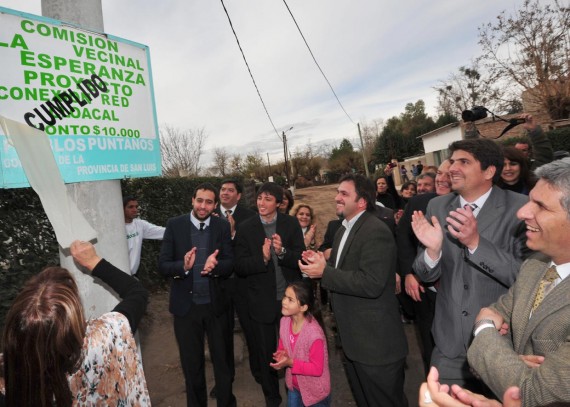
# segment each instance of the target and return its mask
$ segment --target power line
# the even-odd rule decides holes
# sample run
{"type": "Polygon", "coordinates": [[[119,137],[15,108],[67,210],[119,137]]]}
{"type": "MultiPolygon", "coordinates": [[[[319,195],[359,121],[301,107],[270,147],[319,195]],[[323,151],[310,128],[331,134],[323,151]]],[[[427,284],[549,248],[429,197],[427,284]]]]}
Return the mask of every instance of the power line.
{"type": "Polygon", "coordinates": [[[316,65],[327,83],[341,108],[350,121],[354,124],[356,124],[347,112],[342,104],[328,79],[318,63],[311,49],[300,28],[287,3],[286,0],[283,0],[284,3],[296,26],[311,55],[316,65]]]}
{"type": "Polygon", "coordinates": [[[240,43],[237,35],[235,31],[231,20],[223,0],[220,0],[222,4],[224,10],[229,22],[231,28],[244,61],[256,90],[260,100],[266,113],[269,120],[274,130],[281,141],[283,141],[273,122],[266,106],[261,95],[253,75],[246,58],[243,50],[240,43]]]}

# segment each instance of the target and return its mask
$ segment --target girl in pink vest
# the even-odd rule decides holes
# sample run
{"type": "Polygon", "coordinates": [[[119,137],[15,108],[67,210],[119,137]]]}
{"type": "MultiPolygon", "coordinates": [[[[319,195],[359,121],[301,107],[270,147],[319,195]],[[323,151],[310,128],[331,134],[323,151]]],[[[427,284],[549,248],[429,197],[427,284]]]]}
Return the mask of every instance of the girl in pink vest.
{"type": "Polygon", "coordinates": [[[292,283],[287,287],[282,303],[282,317],[280,323],[280,336],[278,348],[273,357],[275,362],[270,365],[277,370],[286,367],[286,383],[288,390],[288,407],[320,406],[325,407],[330,406],[330,379],[327,344],[320,312],[315,303],[313,288],[310,279],[292,283]]]}

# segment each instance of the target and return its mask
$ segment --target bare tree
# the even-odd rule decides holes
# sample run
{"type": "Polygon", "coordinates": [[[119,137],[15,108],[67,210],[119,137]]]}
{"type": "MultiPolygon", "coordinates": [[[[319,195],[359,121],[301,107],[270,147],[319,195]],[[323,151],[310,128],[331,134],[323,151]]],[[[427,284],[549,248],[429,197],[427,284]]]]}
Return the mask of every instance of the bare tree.
{"type": "Polygon", "coordinates": [[[362,120],[361,124],[361,128],[362,138],[363,145],[362,146],[359,139],[357,145],[360,145],[364,150],[365,156],[369,164],[375,160],[373,158],[375,146],[384,126],[384,122],[382,118],[372,120],[369,124],[366,120],[362,120]]]}
{"type": "Polygon", "coordinates": [[[494,82],[489,78],[482,74],[481,68],[477,62],[473,62],[470,66],[462,66],[458,69],[459,73],[453,73],[445,80],[440,81],[440,85],[433,88],[438,92],[438,109],[440,114],[449,114],[456,115],[461,114],[461,112],[474,106],[482,105],[494,111],[505,112],[513,109],[509,106],[504,106],[504,93],[498,86],[494,86],[494,82]]]}
{"type": "Polygon", "coordinates": [[[182,130],[166,124],[160,127],[160,142],[162,162],[162,171],[165,176],[193,176],[198,175],[200,168],[199,164],[205,142],[208,136],[204,128],[199,128],[182,130]]]}
{"type": "Polygon", "coordinates": [[[244,169],[244,162],[240,154],[236,153],[236,154],[232,155],[230,159],[229,165],[230,171],[232,175],[243,175],[245,174],[244,169]]]}
{"type": "Polygon", "coordinates": [[[228,173],[228,170],[230,166],[230,161],[231,157],[229,153],[223,148],[214,148],[214,161],[212,167],[221,177],[225,177],[228,173]]]}
{"type": "Polygon", "coordinates": [[[256,151],[257,152],[251,153],[246,155],[244,162],[244,171],[246,176],[254,178],[259,180],[266,178],[267,168],[265,161],[262,156],[260,152],[256,151]]]}
{"type": "Polygon", "coordinates": [[[570,113],[570,8],[555,0],[554,5],[543,5],[537,0],[525,0],[521,8],[509,16],[503,11],[494,21],[479,28],[479,42],[484,53],[479,59],[490,75],[492,80],[501,81],[506,88],[517,91],[526,90],[534,103],[538,103],[554,119],[568,118],[570,113]]]}

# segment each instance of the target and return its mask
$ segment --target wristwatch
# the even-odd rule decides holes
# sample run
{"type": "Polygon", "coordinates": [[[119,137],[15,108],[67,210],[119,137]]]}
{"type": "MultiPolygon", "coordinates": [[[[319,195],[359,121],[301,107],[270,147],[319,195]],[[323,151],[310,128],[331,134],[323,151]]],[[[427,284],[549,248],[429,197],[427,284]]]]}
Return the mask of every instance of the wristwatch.
{"type": "Polygon", "coordinates": [[[280,259],[282,259],[286,253],[286,251],[285,247],[282,247],[280,253],[276,256],[280,259]]]}

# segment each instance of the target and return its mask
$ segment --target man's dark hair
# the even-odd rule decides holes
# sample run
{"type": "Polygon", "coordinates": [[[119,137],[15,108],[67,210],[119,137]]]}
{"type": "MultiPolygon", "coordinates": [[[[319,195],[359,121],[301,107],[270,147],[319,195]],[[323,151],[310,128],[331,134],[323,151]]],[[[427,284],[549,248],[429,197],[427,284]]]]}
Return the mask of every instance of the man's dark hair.
{"type": "Polygon", "coordinates": [[[128,195],[123,197],[123,208],[126,208],[127,204],[131,201],[138,201],[138,199],[133,195],[128,195]]]}
{"type": "Polygon", "coordinates": [[[241,194],[243,190],[243,187],[241,183],[238,179],[232,178],[228,178],[223,180],[222,179],[221,186],[222,186],[229,183],[233,184],[238,193],[241,194]]]}
{"type": "Polygon", "coordinates": [[[357,196],[357,200],[361,198],[365,199],[367,204],[366,211],[375,211],[375,202],[376,190],[371,180],[361,175],[357,174],[347,174],[342,177],[339,182],[340,183],[347,181],[353,182],[357,196]]]}
{"type": "Polygon", "coordinates": [[[283,198],[283,188],[276,183],[272,182],[264,182],[258,190],[256,195],[256,199],[258,197],[263,193],[267,194],[275,197],[278,204],[282,202],[283,198]]]}
{"type": "Polygon", "coordinates": [[[217,204],[219,201],[218,189],[212,184],[208,182],[206,182],[198,185],[194,190],[193,194],[193,198],[196,198],[198,189],[199,190],[205,190],[213,192],[215,197],[215,203],[217,204]]]}
{"type": "Polygon", "coordinates": [[[493,179],[493,184],[495,184],[499,181],[504,164],[504,157],[501,146],[489,139],[481,138],[475,139],[467,139],[455,141],[449,145],[450,157],[454,151],[461,150],[465,151],[473,155],[476,160],[480,162],[482,170],[486,170],[489,166],[494,166],[496,169],[493,179]]]}

